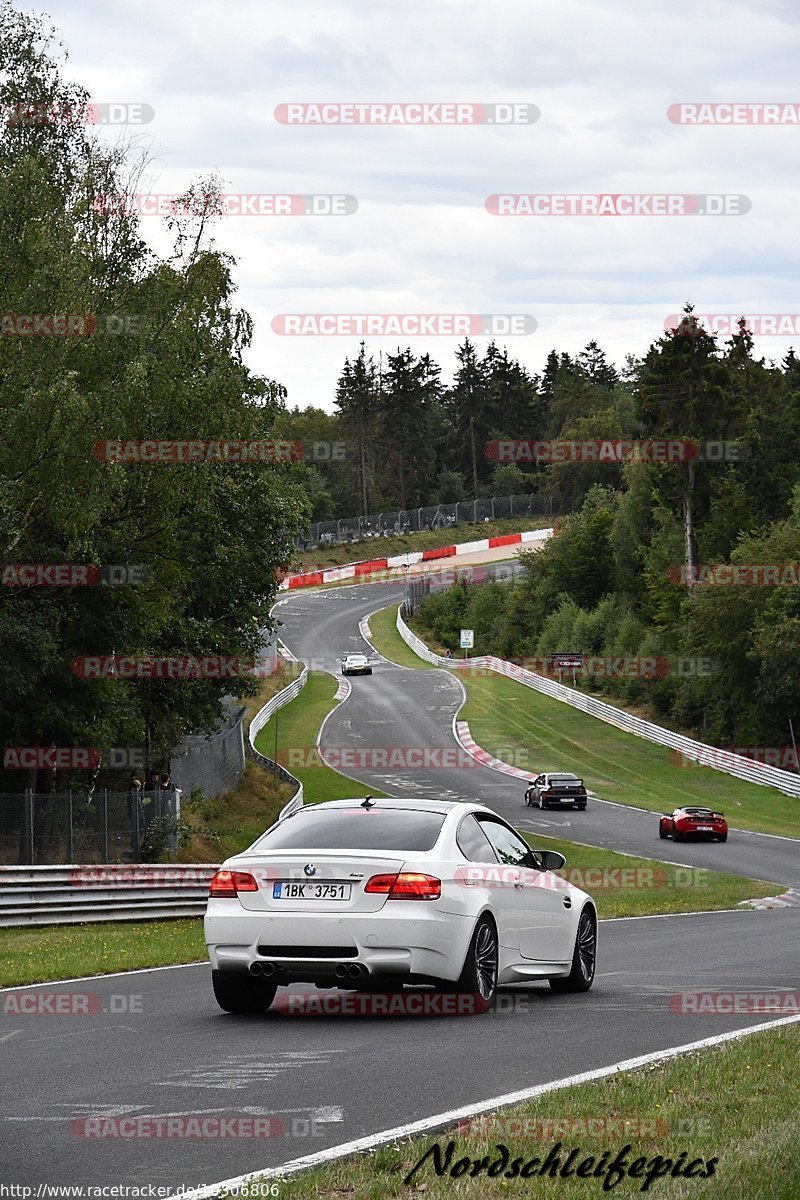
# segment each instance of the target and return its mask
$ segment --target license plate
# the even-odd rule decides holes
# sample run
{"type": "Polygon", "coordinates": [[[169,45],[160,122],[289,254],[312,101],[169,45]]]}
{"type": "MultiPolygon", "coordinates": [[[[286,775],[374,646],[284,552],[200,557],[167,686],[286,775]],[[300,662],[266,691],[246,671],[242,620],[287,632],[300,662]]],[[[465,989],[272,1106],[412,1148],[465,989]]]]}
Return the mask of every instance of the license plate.
{"type": "Polygon", "coordinates": [[[273,898],[278,899],[301,900],[324,900],[345,901],[351,899],[351,883],[282,881],[273,884],[273,898]]]}
{"type": "Polygon", "coordinates": [[[574,797],[565,797],[560,800],[561,803],[569,804],[574,803],[574,797]]]}
{"type": "Polygon", "coordinates": [[[712,827],[707,825],[703,825],[705,826],[699,826],[697,827],[697,831],[712,831],[712,827]]]}

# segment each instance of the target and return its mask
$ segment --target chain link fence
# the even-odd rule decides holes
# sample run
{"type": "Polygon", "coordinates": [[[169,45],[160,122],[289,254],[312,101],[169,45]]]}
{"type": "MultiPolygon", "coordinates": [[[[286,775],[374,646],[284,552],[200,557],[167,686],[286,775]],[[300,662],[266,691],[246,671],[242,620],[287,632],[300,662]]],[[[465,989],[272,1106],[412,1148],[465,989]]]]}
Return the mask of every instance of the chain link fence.
{"type": "Polygon", "coordinates": [[[564,498],[555,493],[514,495],[480,499],[345,518],[315,523],[310,530],[310,542],[322,547],[337,543],[429,530],[440,530],[463,524],[529,516],[560,516],[566,511],[564,498]]]}
{"type": "Polygon", "coordinates": [[[72,789],[62,793],[36,793],[29,789],[22,793],[0,793],[0,863],[33,865],[140,862],[157,831],[164,848],[174,850],[180,809],[181,791],[174,787],[141,788],[131,787],[124,791],[72,789]]]}
{"type": "Polygon", "coordinates": [[[224,727],[210,736],[198,735],[188,735],[183,738],[170,763],[170,771],[173,784],[189,796],[194,788],[201,788],[206,798],[212,798],[232,789],[240,782],[245,769],[245,752],[242,722],[247,708],[241,707],[231,712],[224,727]]]}

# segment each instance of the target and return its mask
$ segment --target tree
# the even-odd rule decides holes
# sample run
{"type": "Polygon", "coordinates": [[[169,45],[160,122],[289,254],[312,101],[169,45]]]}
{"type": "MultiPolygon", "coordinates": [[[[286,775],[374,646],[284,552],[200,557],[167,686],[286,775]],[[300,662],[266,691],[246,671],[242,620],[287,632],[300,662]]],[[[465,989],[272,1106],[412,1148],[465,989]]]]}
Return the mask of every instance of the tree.
{"type": "MultiPolygon", "coordinates": [[[[687,304],[684,309],[685,316],[674,331],[668,332],[653,344],[644,359],[637,382],[637,410],[647,436],[660,439],[692,439],[701,444],[711,439],[726,440],[736,425],[739,414],[735,398],[727,387],[727,369],[719,358],[715,339],[704,331],[692,314],[692,306],[687,304]]],[[[671,479],[678,480],[673,496],[680,503],[683,521],[684,560],[687,582],[691,587],[696,561],[695,511],[698,485],[705,500],[707,483],[707,467],[690,453],[684,460],[663,468],[665,489],[671,489],[671,479]]]]}
{"type": "Polygon", "coordinates": [[[445,397],[445,408],[450,425],[449,446],[450,461],[471,483],[472,498],[479,498],[480,482],[489,474],[485,450],[491,426],[490,391],[485,364],[479,360],[475,344],[466,339],[455,354],[458,364],[453,383],[445,397]]]}
{"type": "Polygon", "coordinates": [[[387,357],[387,370],[383,376],[382,399],[382,435],[389,466],[394,468],[401,509],[424,506],[431,498],[431,481],[436,457],[434,441],[434,417],[440,389],[440,367],[426,354],[417,360],[409,348],[387,357]]]}
{"type": "Polygon", "coordinates": [[[369,515],[370,489],[374,451],[377,440],[377,426],[382,402],[379,392],[377,371],[372,357],[367,358],[366,345],[362,341],[358,355],[352,364],[347,358],[336,388],[336,406],[342,418],[343,427],[356,444],[357,452],[361,509],[364,516],[369,515]]]}
{"type": "MultiPolygon", "coordinates": [[[[137,163],[123,149],[105,150],[89,138],[80,120],[13,120],[0,127],[0,209],[10,218],[0,223],[0,257],[5,309],[22,314],[90,314],[92,319],[71,336],[0,337],[0,407],[5,435],[0,442],[0,556],[3,562],[118,564],[146,568],[146,581],[138,587],[0,588],[0,721],[5,745],[147,745],[167,756],[181,734],[214,727],[232,680],[81,679],[70,666],[81,655],[173,657],[257,655],[276,590],[276,573],[310,515],[305,492],[289,464],[113,463],[91,450],[106,439],[270,439],[286,393],[278,384],[253,374],[243,365],[253,323],[235,304],[232,261],[211,247],[209,230],[221,203],[214,181],[203,181],[186,196],[194,212],[192,229],[180,218],[173,222],[174,247],[167,260],[147,251],[130,205],[94,201],[134,191],[137,163]],[[112,336],[110,317],[125,320],[128,336],[112,336]]],[[[21,104],[38,114],[80,113],[87,94],[62,79],[58,46],[41,20],[0,6],[0,108],[21,104]]],[[[257,686],[250,675],[232,685],[243,694],[257,686]]],[[[17,774],[4,788],[23,785],[17,774]]]]}

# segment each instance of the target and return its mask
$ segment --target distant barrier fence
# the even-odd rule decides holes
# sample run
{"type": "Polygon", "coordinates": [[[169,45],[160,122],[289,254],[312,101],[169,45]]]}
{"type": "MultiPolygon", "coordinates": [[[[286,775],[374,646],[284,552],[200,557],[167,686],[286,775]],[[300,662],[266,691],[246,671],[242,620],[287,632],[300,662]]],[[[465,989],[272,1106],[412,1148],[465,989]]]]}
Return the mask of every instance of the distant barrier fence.
{"type": "Polygon", "coordinates": [[[209,864],[109,864],[49,866],[0,866],[0,927],[70,924],[88,921],[121,921],[198,916],[205,912],[209,882],[217,867],[209,864]]]}
{"type": "Polygon", "coordinates": [[[304,801],[303,784],[280,764],[257,750],[255,746],[256,737],[273,715],[297,696],[306,684],[308,677],[308,667],[304,663],[302,673],[287,686],[269,700],[250,722],[248,737],[248,751],[257,763],[294,788],[292,807],[301,807],[304,801]]]}
{"type": "Polygon", "coordinates": [[[481,668],[498,673],[556,699],[629,733],[678,752],[687,758],[746,781],[775,788],[789,796],[800,797],[800,775],[709,746],[685,737],[598,700],[582,692],[536,674],[508,661],[489,656],[478,656],[467,660],[449,659],[434,653],[406,625],[399,607],[396,624],[401,637],[419,657],[431,664],[457,670],[481,668]]]}
{"type": "Polygon", "coordinates": [[[533,493],[479,499],[351,517],[315,523],[310,529],[310,541],[322,546],[364,538],[448,528],[460,524],[520,517],[528,515],[553,516],[562,515],[566,510],[564,497],[556,493],[533,493]]]}

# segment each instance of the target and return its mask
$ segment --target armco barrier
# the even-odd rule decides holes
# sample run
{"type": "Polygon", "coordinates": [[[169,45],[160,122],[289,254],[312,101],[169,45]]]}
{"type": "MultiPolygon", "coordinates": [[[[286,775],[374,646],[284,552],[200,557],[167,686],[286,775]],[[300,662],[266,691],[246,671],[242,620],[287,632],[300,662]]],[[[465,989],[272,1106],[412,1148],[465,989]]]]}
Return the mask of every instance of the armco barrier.
{"type": "MultiPolygon", "coordinates": [[[[72,864],[53,866],[0,866],[0,927],[38,926],[87,922],[127,921],[201,916],[205,911],[210,880],[218,866],[214,864],[72,864]]],[[[303,804],[301,789],[279,813],[279,818],[288,815],[303,804]]]]}
{"type": "Polygon", "coordinates": [[[303,805],[303,787],[301,782],[278,763],[256,750],[255,745],[255,738],[273,714],[279,710],[295,698],[306,684],[308,676],[308,666],[304,664],[301,674],[287,686],[270,699],[251,721],[248,734],[248,750],[255,761],[265,769],[276,775],[295,789],[292,803],[296,808],[303,805]]]}
{"type": "Polygon", "coordinates": [[[30,926],[199,916],[204,913],[208,894],[208,884],[217,866],[206,864],[134,864],[84,865],[77,864],[53,866],[0,866],[0,927],[30,926]]]}
{"type": "Polygon", "coordinates": [[[749,782],[774,788],[789,796],[800,797],[800,775],[725,752],[725,766],[720,761],[721,750],[687,738],[596,699],[582,692],[536,674],[508,661],[489,656],[479,656],[468,660],[448,659],[433,653],[407,626],[398,607],[397,629],[403,639],[415,653],[429,663],[455,670],[482,668],[498,673],[565,703],[620,729],[654,743],[678,751],[685,757],[749,782]]]}

